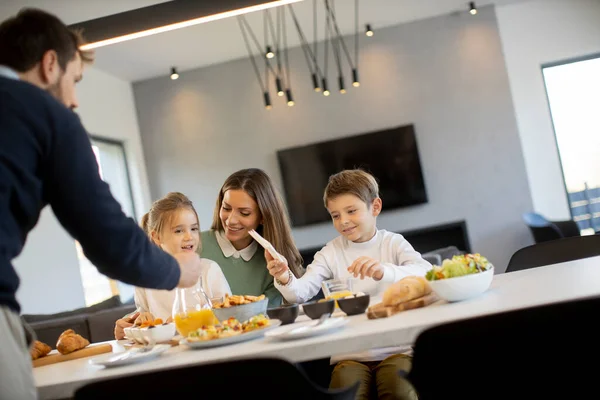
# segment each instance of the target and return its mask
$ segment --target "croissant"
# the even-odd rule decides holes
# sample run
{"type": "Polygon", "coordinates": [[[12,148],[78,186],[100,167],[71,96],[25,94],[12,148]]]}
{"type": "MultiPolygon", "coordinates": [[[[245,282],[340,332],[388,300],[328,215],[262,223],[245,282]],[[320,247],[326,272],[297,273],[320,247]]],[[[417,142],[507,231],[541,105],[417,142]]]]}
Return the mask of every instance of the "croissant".
{"type": "Polygon", "coordinates": [[[383,295],[383,304],[386,306],[393,306],[430,294],[432,290],[428,282],[424,277],[416,276],[410,276],[404,278],[388,287],[383,295]]]}
{"type": "Polygon", "coordinates": [[[51,347],[48,345],[40,341],[36,340],[35,340],[30,350],[30,354],[33,361],[41,357],[43,357],[47,355],[51,351],[51,347]]]}
{"type": "Polygon", "coordinates": [[[80,335],[75,333],[72,329],[68,329],[62,333],[59,337],[57,342],[56,347],[59,353],[65,355],[84,348],[91,343],[86,339],[80,335]]]}

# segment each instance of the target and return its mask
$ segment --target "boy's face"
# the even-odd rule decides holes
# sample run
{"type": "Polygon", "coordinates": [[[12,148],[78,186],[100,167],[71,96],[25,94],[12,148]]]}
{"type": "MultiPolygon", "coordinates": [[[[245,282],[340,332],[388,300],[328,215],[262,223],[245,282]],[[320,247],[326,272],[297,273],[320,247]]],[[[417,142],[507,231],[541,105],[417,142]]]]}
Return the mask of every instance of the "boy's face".
{"type": "Polygon", "coordinates": [[[357,243],[366,242],[374,237],[376,230],[376,218],[381,211],[382,202],[380,198],[377,198],[369,205],[356,196],[351,194],[343,194],[327,201],[327,207],[330,214],[335,228],[338,232],[349,240],[357,243]]]}

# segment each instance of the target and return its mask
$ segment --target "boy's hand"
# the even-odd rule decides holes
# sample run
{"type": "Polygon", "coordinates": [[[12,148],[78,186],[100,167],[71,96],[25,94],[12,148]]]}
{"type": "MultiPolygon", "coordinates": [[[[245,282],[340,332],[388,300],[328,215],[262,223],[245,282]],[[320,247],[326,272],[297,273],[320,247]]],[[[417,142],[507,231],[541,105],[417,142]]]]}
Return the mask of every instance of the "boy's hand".
{"type": "Polygon", "coordinates": [[[270,274],[275,278],[281,283],[285,285],[288,283],[290,274],[289,272],[289,268],[287,264],[273,258],[269,252],[265,250],[264,254],[267,261],[267,268],[270,274]]]}
{"type": "Polygon", "coordinates": [[[348,269],[349,272],[355,277],[360,276],[361,281],[365,276],[370,277],[377,281],[382,279],[384,270],[383,267],[378,260],[373,259],[369,257],[364,256],[356,259],[348,269]]]}

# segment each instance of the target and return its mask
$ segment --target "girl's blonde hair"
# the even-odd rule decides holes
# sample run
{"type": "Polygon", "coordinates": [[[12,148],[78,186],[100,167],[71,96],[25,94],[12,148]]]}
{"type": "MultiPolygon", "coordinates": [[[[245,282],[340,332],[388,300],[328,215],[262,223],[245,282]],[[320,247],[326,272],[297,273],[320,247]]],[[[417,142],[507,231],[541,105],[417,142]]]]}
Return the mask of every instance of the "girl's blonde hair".
{"type": "Polygon", "coordinates": [[[301,277],[304,271],[302,264],[302,258],[293,241],[287,209],[279,194],[268,175],[260,169],[251,168],[238,171],[229,176],[224,183],[220,191],[217,199],[211,228],[216,231],[224,231],[220,215],[220,211],[225,193],[229,190],[243,190],[257,203],[263,223],[255,230],[267,240],[286,258],[289,267],[296,277],[301,277]]]}
{"type": "Polygon", "coordinates": [[[194,213],[198,221],[198,216],[191,200],[183,194],[179,192],[170,192],[164,197],[154,202],[149,212],[142,217],[140,225],[150,238],[153,231],[160,234],[165,226],[167,226],[173,217],[175,212],[181,209],[188,209],[194,212],[194,213]]]}

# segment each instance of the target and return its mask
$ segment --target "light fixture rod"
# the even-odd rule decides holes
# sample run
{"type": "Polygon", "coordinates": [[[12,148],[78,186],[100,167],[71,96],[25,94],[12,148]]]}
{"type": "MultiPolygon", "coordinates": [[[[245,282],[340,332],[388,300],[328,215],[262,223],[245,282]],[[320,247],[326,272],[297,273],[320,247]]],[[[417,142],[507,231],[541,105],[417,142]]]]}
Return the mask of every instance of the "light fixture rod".
{"type": "MultiPolygon", "coordinates": [[[[204,23],[242,15],[253,12],[267,9],[301,1],[303,0],[278,0],[261,4],[245,7],[239,9],[226,11],[178,22],[170,23],[162,26],[150,28],[135,32],[125,33],[115,37],[97,40],[81,46],[82,51],[114,44],[179,29],[204,23]]],[[[117,23],[124,27],[123,20],[131,19],[137,10],[114,15],[84,22],[79,24],[74,24],[70,27],[82,27],[85,31],[86,26],[96,31],[106,30],[107,25],[109,21],[105,19],[112,18],[113,26],[117,23]]],[[[172,7],[171,1],[153,6],[145,7],[148,8],[153,7],[157,9],[172,7]]],[[[159,19],[166,20],[164,15],[158,15],[159,19]]],[[[152,18],[149,20],[155,20],[158,18],[152,18]]]]}

